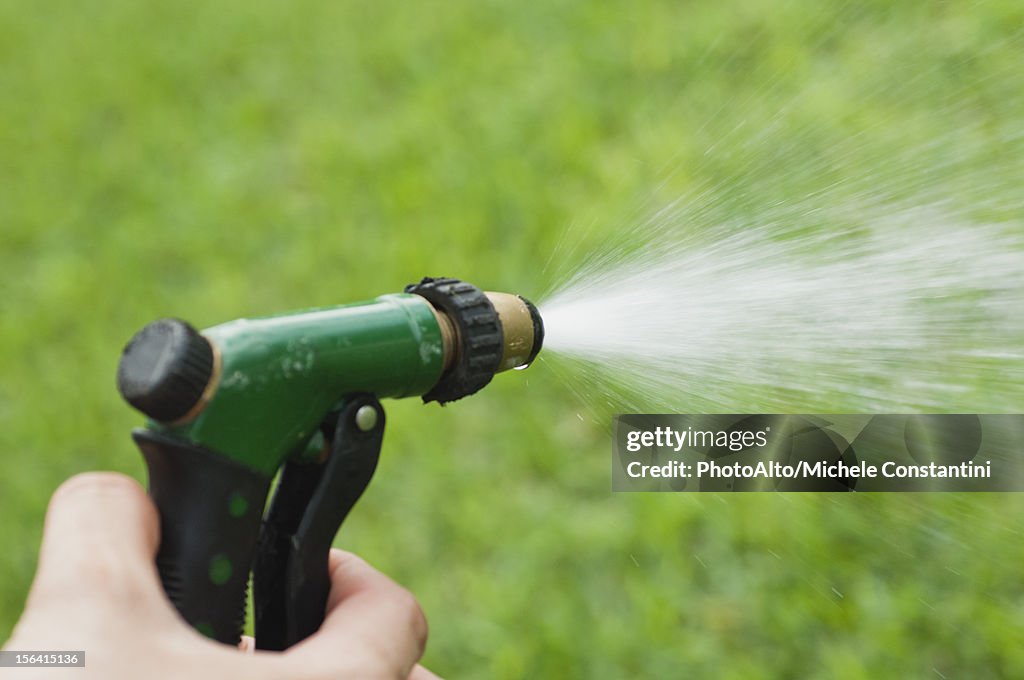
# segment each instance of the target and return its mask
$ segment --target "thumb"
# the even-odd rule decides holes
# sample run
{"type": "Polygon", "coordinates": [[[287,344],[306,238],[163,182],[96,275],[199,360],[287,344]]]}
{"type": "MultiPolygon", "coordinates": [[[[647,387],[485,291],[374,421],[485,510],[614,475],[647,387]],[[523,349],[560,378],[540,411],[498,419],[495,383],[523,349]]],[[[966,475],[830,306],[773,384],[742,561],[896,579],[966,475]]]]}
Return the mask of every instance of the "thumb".
{"type": "Polygon", "coordinates": [[[107,601],[129,599],[137,605],[149,598],[160,598],[159,580],[153,563],[159,540],[159,524],[155,507],[139,484],[127,476],[114,473],[85,473],[69,479],[53,494],[47,513],[37,573],[29,598],[30,606],[41,599],[55,598],[65,603],[70,599],[92,596],[107,601]]]}

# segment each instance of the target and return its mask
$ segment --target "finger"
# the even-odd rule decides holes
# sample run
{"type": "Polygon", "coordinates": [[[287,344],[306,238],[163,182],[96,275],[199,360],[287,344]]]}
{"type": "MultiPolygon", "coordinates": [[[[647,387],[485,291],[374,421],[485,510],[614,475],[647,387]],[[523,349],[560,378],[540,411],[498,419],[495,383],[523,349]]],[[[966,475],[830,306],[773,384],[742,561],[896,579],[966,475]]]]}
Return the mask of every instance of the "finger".
{"type": "Polygon", "coordinates": [[[239,652],[240,651],[247,654],[253,654],[255,650],[255,642],[253,637],[243,635],[238,645],[239,652]]]}
{"type": "Polygon", "coordinates": [[[370,670],[400,677],[407,677],[423,653],[427,635],[426,621],[419,605],[409,592],[356,556],[339,550],[332,550],[330,556],[331,589],[325,620],[317,633],[288,652],[301,664],[334,671],[351,670],[353,661],[366,663],[370,670]],[[354,660],[353,649],[358,651],[354,660]]]}
{"type": "Polygon", "coordinates": [[[114,473],[87,473],[73,477],[60,486],[51,499],[46,518],[38,568],[32,596],[55,595],[70,597],[92,594],[105,598],[121,593],[133,597],[146,592],[159,593],[159,583],[154,564],[159,538],[158,518],[154,506],[138,483],[126,476],[114,473]]]}
{"type": "Polygon", "coordinates": [[[417,664],[413,669],[409,676],[409,680],[442,680],[439,676],[422,666],[417,664]]]}

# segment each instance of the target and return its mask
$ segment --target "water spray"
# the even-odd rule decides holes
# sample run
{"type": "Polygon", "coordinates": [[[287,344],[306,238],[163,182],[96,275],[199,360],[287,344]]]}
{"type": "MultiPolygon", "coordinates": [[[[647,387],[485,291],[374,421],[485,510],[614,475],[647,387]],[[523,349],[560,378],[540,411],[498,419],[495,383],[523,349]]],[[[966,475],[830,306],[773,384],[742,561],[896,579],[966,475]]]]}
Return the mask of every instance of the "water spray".
{"type": "Polygon", "coordinates": [[[640,225],[627,249],[614,246],[599,251],[539,304],[547,327],[546,362],[572,376],[571,385],[600,409],[607,398],[615,412],[813,412],[823,403],[839,403],[855,411],[935,411],[1018,412],[1024,371],[1024,229],[1019,222],[983,223],[942,205],[815,208],[814,218],[843,229],[813,230],[795,213],[789,220],[719,226],[702,221],[694,206],[683,203],[657,214],[662,226],[640,225]]]}
{"type": "Polygon", "coordinates": [[[138,332],[125,347],[118,370],[118,388],[126,401],[150,418],[145,427],[132,432],[149,468],[149,489],[160,515],[161,543],[156,562],[164,588],[176,608],[190,624],[213,639],[234,645],[239,641],[244,617],[247,583],[252,565],[257,647],[282,650],[315,633],[322,621],[329,588],[328,552],[337,530],[369,482],[377,464],[385,420],[379,398],[421,396],[424,402],[448,403],[480,391],[497,372],[529,366],[541,349],[545,329],[536,308],[522,296],[483,291],[465,282],[446,278],[425,278],[401,294],[381,296],[369,302],[226,323],[200,332],[178,318],[154,321],[138,332]],[[266,515],[264,509],[273,478],[281,475],[266,515]]]}

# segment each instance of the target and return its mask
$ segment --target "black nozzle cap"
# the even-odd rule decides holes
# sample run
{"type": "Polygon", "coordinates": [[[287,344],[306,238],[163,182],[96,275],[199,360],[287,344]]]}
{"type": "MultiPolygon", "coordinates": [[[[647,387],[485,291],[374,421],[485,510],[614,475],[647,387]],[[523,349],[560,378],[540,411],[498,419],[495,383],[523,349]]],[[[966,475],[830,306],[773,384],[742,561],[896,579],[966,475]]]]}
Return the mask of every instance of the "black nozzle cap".
{"type": "Polygon", "coordinates": [[[460,348],[455,366],[446,372],[432,389],[421,397],[425,403],[436,401],[442,405],[475,393],[488,384],[499,368],[502,351],[503,332],[499,316],[485,293],[473,285],[454,278],[442,277],[424,277],[420,282],[406,286],[404,292],[419,295],[446,314],[457,328],[460,348]]]}
{"type": "Polygon", "coordinates": [[[531,352],[528,357],[525,366],[532,363],[542,348],[544,339],[545,332],[542,318],[536,306],[523,296],[517,296],[526,306],[530,314],[533,327],[533,342],[531,352]]]}
{"type": "Polygon", "coordinates": [[[152,322],[136,333],[123,350],[118,369],[117,381],[120,393],[127,402],[147,416],[161,422],[170,422],[183,418],[199,402],[214,373],[214,356],[211,344],[189,324],[179,319],[167,318],[152,322]]]}

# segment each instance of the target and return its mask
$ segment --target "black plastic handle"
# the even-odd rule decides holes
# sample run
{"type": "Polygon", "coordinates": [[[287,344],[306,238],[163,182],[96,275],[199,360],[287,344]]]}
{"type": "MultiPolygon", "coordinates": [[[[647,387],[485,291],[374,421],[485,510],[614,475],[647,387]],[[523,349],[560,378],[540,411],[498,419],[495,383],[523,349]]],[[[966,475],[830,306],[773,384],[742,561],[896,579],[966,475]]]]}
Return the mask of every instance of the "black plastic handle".
{"type": "Polygon", "coordinates": [[[181,440],[137,428],[132,434],[146,461],[149,471],[149,491],[160,515],[161,542],[157,558],[157,567],[166,593],[186,621],[202,633],[218,641],[233,645],[239,642],[244,621],[247,583],[256,548],[264,504],[271,479],[226,457],[181,440]]]}
{"type": "Polygon", "coordinates": [[[284,650],[316,632],[323,621],[330,587],[328,556],[335,534],[371,480],[378,462],[385,422],[384,412],[378,400],[371,394],[355,394],[349,396],[331,419],[334,425],[327,434],[331,443],[330,454],[325,462],[316,464],[289,463],[284,467],[269,511],[264,521],[253,575],[254,591],[256,646],[264,650],[284,650]],[[364,409],[372,410],[372,418],[360,424],[357,414],[364,409]]]}

